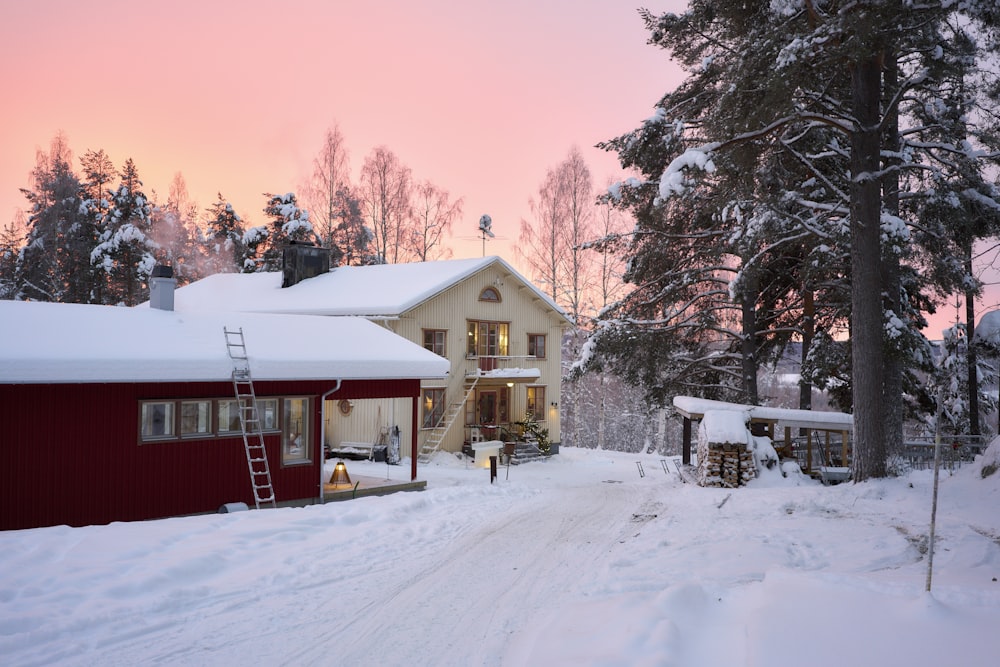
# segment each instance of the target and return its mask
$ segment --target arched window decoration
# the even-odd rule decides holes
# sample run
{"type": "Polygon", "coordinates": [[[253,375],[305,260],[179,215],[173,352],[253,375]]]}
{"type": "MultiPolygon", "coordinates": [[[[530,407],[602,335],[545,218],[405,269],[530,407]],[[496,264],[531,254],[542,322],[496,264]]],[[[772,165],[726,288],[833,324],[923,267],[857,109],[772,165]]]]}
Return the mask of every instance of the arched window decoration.
{"type": "Polygon", "coordinates": [[[493,302],[498,303],[502,301],[498,290],[493,287],[487,287],[480,292],[479,301],[493,302]]]}

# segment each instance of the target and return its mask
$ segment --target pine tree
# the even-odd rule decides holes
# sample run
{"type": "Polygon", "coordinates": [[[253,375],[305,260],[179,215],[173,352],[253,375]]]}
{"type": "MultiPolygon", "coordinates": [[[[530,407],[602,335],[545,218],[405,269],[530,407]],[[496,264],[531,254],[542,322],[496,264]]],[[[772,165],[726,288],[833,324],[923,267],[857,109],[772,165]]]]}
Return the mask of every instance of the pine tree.
{"type": "Polygon", "coordinates": [[[217,200],[208,210],[208,218],[206,222],[206,232],[203,241],[206,260],[205,274],[210,275],[216,273],[241,272],[246,256],[246,251],[243,241],[244,232],[242,220],[230,203],[219,192],[217,200]]]}
{"type": "MultiPolygon", "coordinates": [[[[689,79],[660,102],[658,115],[638,132],[610,143],[626,166],[638,167],[648,180],[624,184],[621,201],[636,213],[638,227],[628,276],[637,286],[624,313],[610,319],[601,336],[614,333],[611,342],[626,346],[640,324],[646,349],[659,350],[671,359],[660,365],[679,388],[692,378],[709,382],[714,371],[723,381],[715,387],[732,386],[733,366],[724,360],[734,352],[726,337],[741,341],[744,384],[748,373],[747,359],[760,354],[760,315],[794,300],[793,283],[800,282],[803,308],[815,286],[850,278],[850,328],[856,481],[885,474],[884,416],[903,403],[883,394],[886,350],[920,355],[919,345],[906,347],[905,341],[919,340],[920,305],[926,303],[915,270],[904,276],[906,263],[920,260],[904,221],[922,225],[922,219],[884,213],[882,190],[893,191],[884,174],[896,170],[909,179],[925,170],[937,171],[935,153],[971,154],[962,136],[935,137],[936,127],[914,123],[887,139],[885,128],[900,118],[908,124],[919,117],[918,110],[938,92],[940,52],[953,33],[996,24],[999,9],[992,3],[850,3],[772,2],[720,3],[692,0],[685,15],[645,16],[654,43],[670,50],[689,71],[689,79]],[[843,238],[847,231],[850,263],[825,265],[826,274],[814,272],[816,250],[829,250],[826,239],[843,238]],[[749,243],[738,225],[740,217],[758,225],[777,221],[785,237],[749,243]],[[760,276],[798,256],[809,271],[770,271],[781,282],[761,293],[760,276]],[[667,324],[676,332],[702,332],[670,343],[652,344],[656,328],[667,324]],[[785,164],[797,160],[805,172],[766,170],[767,164],[785,164]],[[891,309],[877,298],[888,287],[891,309]],[[775,181],[775,197],[767,196],[769,181],[775,181]],[[806,188],[820,191],[817,196],[801,197],[806,188]],[[676,279],[664,283],[662,266],[676,279]],[[805,245],[788,243],[788,231],[805,245]],[[722,277],[736,270],[738,281],[722,277]]],[[[663,374],[646,367],[646,378],[656,384],[663,374]]],[[[941,253],[941,237],[933,251],[941,253]]]]}
{"type": "Polygon", "coordinates": [[[13,220],[0,228],[0,300],[11,300],[15,298],[17,293],[15,279],[17,271],[18,259],[25,235],[25,224],[23,212],[18,211],[13,220]]]}
{"type": "Polygon", "coordinates": [[[297,197],[293,192],[282,195],[265,194],[267,202],[263,210],[265,214],[270,220],[268,224],[248,230],[244,235],[243,242],[252,258],[252,263],[258,272],[280,271],[282,267],[282,249],[291,242],[300,242],[320,244],[321,240],[315,235],[307,210],[299,208],[297,197]]]}
{"type": "Polygon", "coordinates": [[[147,296],[144,287],[156,263],[155,256],[158,247],[151,237],[151,207],[142,187],[138,172],[132,160],[128,158],[122,170],[120,186],[110,194],[110,207],[100,221],[98,243],[90,257],[91,262],[102,274],[104,304],[135,306],[147,296]]]}
{"type": "Polygon", "coordinates": [[[72,156],[65,135],[60,133],[52,141],[49,153],[38,152],[36,166],[32,173],[33,188],[21,190],[30,203],[26,241],[20,252],[15,277],[15,298],[48,301],[83,301],[82,277],[79,268],[78,244],[81,240],[80,183],[71,166],[72,156]]]}

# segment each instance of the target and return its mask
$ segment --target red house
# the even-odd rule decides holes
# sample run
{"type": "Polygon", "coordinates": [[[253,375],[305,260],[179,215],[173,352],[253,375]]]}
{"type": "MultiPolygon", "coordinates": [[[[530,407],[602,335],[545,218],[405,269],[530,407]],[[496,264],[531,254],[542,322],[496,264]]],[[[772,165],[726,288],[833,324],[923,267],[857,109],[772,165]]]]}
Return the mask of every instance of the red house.
{"type": "MultiPolygon", "coordinates": [[[[166,310],[172,303],[172,284],[165,300],[152,299],[153,308],[121,308],[83,305],[0,301],[0,507],[0,529],[19,529],[64,524],[77,526],[211,512],[230,502],[255,504],[232,379],[233,366],[223,329],[242,329],[258,404],[274,496],[278,505],[304,505],[322,499],[324,405],[330,400],[410,397],[416,415],[421,379],[446,377],[448,361],[362,318],[232,313],[181,313],[166,310]]],[[[403,452],[416,448],[416,424],[402,424],[403,452]]]]}

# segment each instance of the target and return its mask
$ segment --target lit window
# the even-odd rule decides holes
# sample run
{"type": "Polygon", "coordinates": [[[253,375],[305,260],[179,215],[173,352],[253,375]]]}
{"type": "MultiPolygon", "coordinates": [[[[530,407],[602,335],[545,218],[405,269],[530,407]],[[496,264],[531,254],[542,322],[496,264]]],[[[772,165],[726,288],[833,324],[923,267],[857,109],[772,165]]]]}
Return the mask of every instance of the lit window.
{"type": "Polygon", "coordinates": [[[509,323],[503,322],[468,321],[468,343],[467,352],[469,356],[508,356],[508,341],[509,323]]]}
{"type": "Polygon", "coordinates": [[[212,433],[211,410],[211,401],[205,400],[181,401],[180,405],[181,423],[181,437],[208,436],[212,433]]]}
{"type": "Polygon", "coordinates": [[[424,331],[424,345],[425,349],[429,350],[443,357],[446,356],[446,330],[430,330],[428,329],[424,331]]]}
{"type": "Polygon", "coordinates": [[[528,355],[538,358],[546,358],[546,336],[541,334],[528,334],[528,355]]]}
{"type": "Polygon", "coordinates": [[[423,390],[423,415],[422,428],[435,428],[441,420],[444,414],[445,402],[445,388],[429,388],[423,390]]]}
{"type": "Polygon", "coordinates": [[[493,287],[487,287],[480,292],[479,300],[482,301],[499,303],[501,299],[499,292],[493,287]]]}
{"type": "Polygon", "coordinates": [[[537,421],[545,419],[545,386],[528,386],[526,389],[526,413],[537,421]]]}
{"type": "Polygon", "coordinates": [[[282,453],[282,465],[293,465],[311,462],[311,450],[309,402],[309,398],[284,398],[283,404],[282,453]]]}
{"type": "Polygon", "coordinates": [[[173,438],[175,434],[175,402],[155,401],[141,403],[140,426],[142,440],[151,440],[165,438],[173,438]]]}

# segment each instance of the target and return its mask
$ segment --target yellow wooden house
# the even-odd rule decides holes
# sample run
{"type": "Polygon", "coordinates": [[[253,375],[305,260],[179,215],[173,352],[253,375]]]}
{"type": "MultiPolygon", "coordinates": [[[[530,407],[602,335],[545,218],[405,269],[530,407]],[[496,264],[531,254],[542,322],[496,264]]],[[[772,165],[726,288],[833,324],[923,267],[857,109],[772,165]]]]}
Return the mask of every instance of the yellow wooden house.
{"type": "MultiPolygon", "coordinates": [[[[390,399],[343,400],[331,393],[324,410],[324,444],[333,452],[361,451],[390,442],[397,428],[404,443],[415,429],[423,456],[439,451],[457,452],[479,441],[506,440],[520,433],[519,424],[530,418],[547,431],[550,442],[560,443],[560,413],[561,343],[564,332],[572,323],[567,314],[544,293],[499,256],[376,266],[348,266],[300,272],[310,261],[286,257],[284,273],[216,274],[176,290],[176,310],[223,309],[238,311],[366,318],[450,360],[449,378],[423,381],[417,415],[409,402],[390,399]]],[[[289,345],[295,345],[295,331],[289,331],[289,345]]],[[[253,354],[253,342],[248,340],[248,351],[253,354]]],[[[306,253],[320,250],[305,248],[306,253]]]]}

